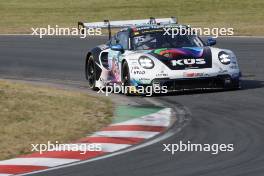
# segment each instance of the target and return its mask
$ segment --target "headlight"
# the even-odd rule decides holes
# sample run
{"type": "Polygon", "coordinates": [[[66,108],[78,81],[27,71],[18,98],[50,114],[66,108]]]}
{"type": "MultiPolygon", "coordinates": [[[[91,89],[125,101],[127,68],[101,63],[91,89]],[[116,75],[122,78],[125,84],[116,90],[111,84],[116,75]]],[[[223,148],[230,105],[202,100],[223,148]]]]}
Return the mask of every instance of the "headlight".
{"type": "Polygon", "coordinates": [[[153,60],[146,56],[140,56],[138,60],[139,63],[143,68],[148,69],[152,69],[154,67],[154,63],[153,60]]]}
{"type": "Polygon", "coordinates": [[[222,51],[220,52],[219,52],[218,56],[219,60],[222,64],[226,65],[230,64],[231,60],[231,56],[227,53],[223,51],[222,51]]]}

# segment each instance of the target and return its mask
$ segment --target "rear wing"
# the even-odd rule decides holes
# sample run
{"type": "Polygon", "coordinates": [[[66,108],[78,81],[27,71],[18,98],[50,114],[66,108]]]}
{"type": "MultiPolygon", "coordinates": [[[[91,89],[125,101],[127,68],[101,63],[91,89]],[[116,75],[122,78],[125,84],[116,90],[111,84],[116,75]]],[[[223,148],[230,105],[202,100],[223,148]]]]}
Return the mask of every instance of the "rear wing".
{"type": "Polygon", "coordinates": [[[117,21],[113,21],[105,20],[102,22],[96,22],[90,23],[78,22],[78,29],[82,32],[84,32],[83,29],[90,28],[104,28],[108,29],[109,37],[110,40],[111,36],[111,28],[122,28],[134,26],[151,25],[166,25],[177,24],[177,21],[175,17],[167,18],[158,18],[150,17],[149,19],[131,20],[117,21]]]}

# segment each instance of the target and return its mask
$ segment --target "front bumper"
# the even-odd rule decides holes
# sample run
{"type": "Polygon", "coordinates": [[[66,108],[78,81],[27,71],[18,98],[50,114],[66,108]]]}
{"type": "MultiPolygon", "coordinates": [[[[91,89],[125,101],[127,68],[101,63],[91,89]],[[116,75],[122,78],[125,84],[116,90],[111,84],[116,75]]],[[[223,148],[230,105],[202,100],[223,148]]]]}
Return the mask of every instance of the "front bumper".
{"type": "Polygon", "coordinates": [[[239,77],[235,78],[232,78],[228,75],[218,75],[220,76],[210,77],[188,78],[180,79],[171,79],[165,78],[159,79],[155,79],[152,81],[152,85],[159,86],[167,86],[167,90],[170,91],[184,90],[193,89],[218,89],[220,88],[225,89],[240,88],[240,82],[239,77]]]}

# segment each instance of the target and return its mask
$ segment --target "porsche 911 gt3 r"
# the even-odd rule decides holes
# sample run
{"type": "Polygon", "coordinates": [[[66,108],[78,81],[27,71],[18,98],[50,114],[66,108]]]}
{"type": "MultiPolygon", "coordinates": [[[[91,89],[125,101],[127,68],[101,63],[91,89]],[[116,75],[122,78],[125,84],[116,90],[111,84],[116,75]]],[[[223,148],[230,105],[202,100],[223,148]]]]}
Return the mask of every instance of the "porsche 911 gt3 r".
{"type": "Polygon", "coordinates": [[[108,22],[110,21],[91,23],[78,23],[83,27],[87,28],[94,27],[99,27],[108,28],[109,32],[109,36],[111,36],[111,27],[124,27],[115,36],[109,37],[109,41],[105,44],[96,47],[87,53],[85,71],[89,86],[92,90],[116,84],[122,86],[132,86],[136,88],[149,86],[162,87],[166,86],[168,91],[191,89],[217,88],[232,89],[236,89],[240,87],[240,72],[237,60],[235,54],[230,50],[211,47],[217,42],[213,39],[209,38],[206,44],[196,35],[175,35],[177,36],[164,35],[168,28],[180,28],[184,31],[190,27],[177,24],[175,18],[168,18],[158,19],[150,18],[152,19],[140,20],[118,21],[108,22]]]}

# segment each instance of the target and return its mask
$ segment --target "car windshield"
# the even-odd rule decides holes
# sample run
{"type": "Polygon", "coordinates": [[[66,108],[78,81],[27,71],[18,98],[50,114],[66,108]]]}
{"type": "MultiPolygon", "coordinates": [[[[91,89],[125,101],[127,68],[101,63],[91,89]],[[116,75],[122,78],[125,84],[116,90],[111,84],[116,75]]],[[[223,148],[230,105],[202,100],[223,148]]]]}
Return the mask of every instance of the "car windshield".
{"type": "Polygon", "coordinates": [[[154,33],[149,33],[136,36],[133,37],[133,45],[132,45],[134,50],[146,50],[150,49],[167,48],[172,48],[191,47],[200,47],[204,46],[201,40],[195,35],[175,35],[173,38],[172,35],[164,35],[164,32],[156,32],[154,33]]]}

